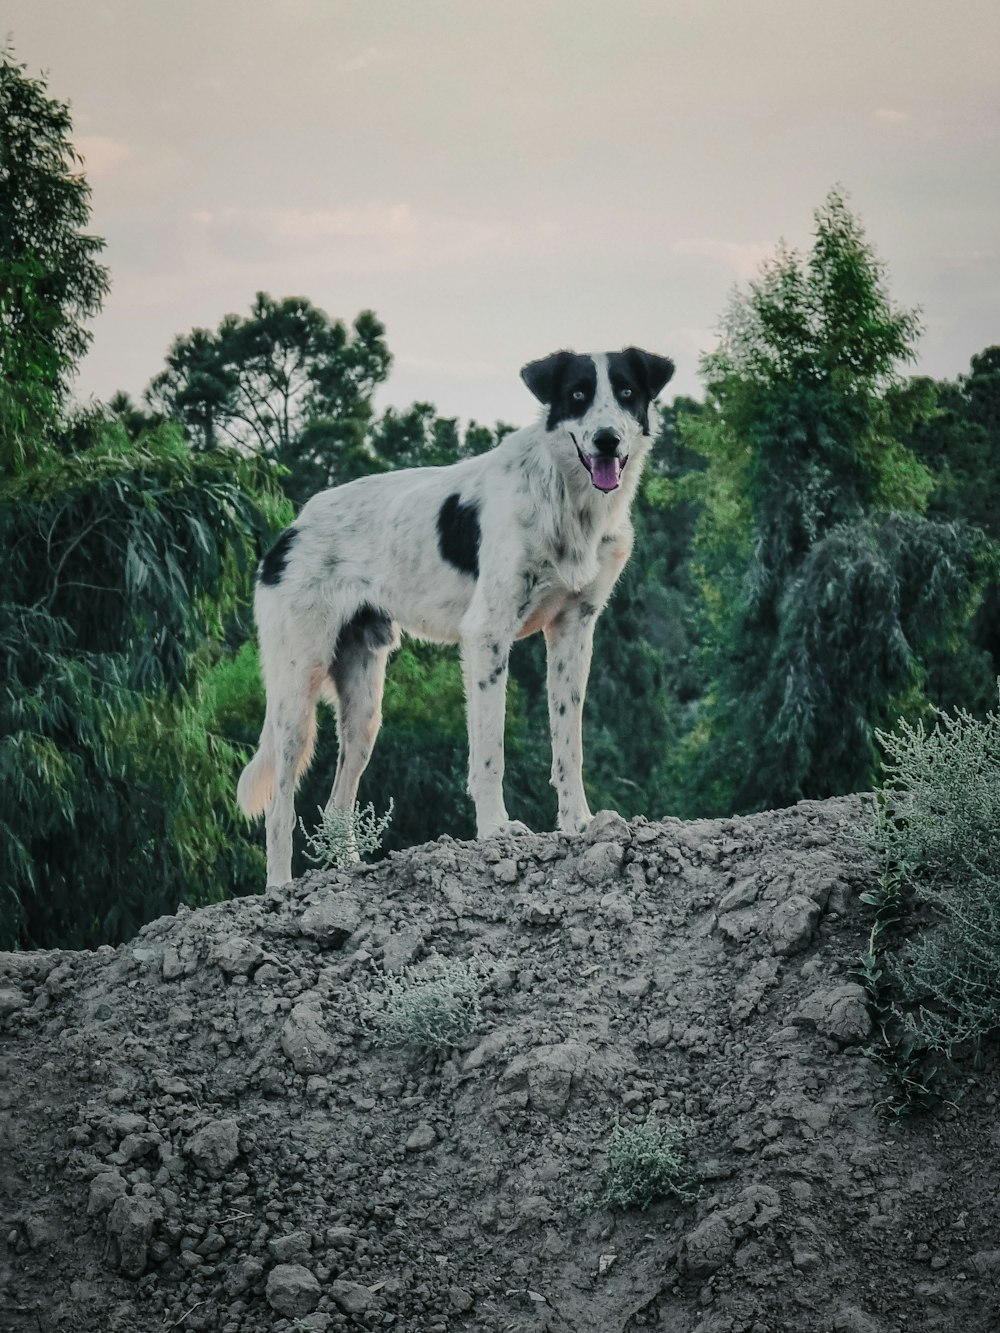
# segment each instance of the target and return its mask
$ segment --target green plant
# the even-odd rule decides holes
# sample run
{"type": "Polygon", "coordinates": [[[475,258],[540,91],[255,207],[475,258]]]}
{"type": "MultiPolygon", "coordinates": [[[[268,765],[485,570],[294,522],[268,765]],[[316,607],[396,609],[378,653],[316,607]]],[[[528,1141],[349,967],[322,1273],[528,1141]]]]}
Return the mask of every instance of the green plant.
{"type": "Polygon", "coordinates": [[[305,855],[309,860],[325,869],[346,869],[365,855],[381,848],[382,835],[392,819],[394,804],[391,798],[384,816],[376,816],[372,802],[362,809],[357,803],[351,811],[319,808],[320,821],[313,833],[309,834],[300,818],[299,826],[306,840],[305,855]]]}
{"type": "Polygon", "coordinates": [[[882,861],[879,887],[861,896],[876,911],[867,947],[854,971],[868,993],[879,1039],[868,1052],[889,1070],[894,1087],[884,1105],[897,1117],[931,1105],[940,1095],[941,1064],[950,1060],[955,1047],[978,1047],[984,1039],[1000,1031],[1000,714],[991,713],[981,720],[960,709],[952,715],[938,712],[933,728],[901,722],[896,733],[877,733],[886,755],[886,778],[863,835],[882,861]],[[900,945],[899,923],[913,920],[917,910],[930,917],[929,925],[906,944],[900,945]]]}
{"type": "Polygon", "coordinates": [[[684,1201],[694,1200],[699,1193],[683,1144],[693,1133],[693,1126],[683,1118],[661,1122],[652,1114],[642,1124],[623,1126],[617,1119],[608,1145],[604,1193],[598,1202],[601,1207],[637,1207],[644,1211],[654,1199],[672,1195],[684,1201]]]}
{"type": "MultiPolygon", "coordinates": [[[[890,1093],[878,1105],[891,1118],[902,1119],[919,1110],[929,1109],[940,1097],[938,1064],[931,1062],[930,1053],[915,1037],[893,999],[894,988],[888,962],[890,944],[904,911],[904,892],[899,872],[887,866],[881,875],[878,888],[861,894],[861,900],[873,908],[875,914],[866,949],[851,972],[865,988],[877,1039],[865,1049],[867,1055],[885,1068],[890,1081],[890,1093]]],[[[884,809],[879,807],[875,819],[884,818],[884,809]]]]}
{"type": "Polygon", "coordinates": [[[901,725],[895,734],[878,733],[888,757],[884,813],[874,826],[875,841],[886,863],[897,868],[902,881],[933,914],[934,928],[916,937],[893,968],[904,1006],[910,1010],[912,1026],[927,1049],[946,1052],[965,1043],[977,1044],[1000,1029],[1000,713],[992,712],[981,720],[960,709],[952,715],[938,712],[934,727],[901,725]]]}
{"type": "Polygon", "coordinates": [[[434,955],[418,967],[404,967],[398,976],[380,974],[378,989],[359,995],[363,1026],[369,1030],[379,1044],[389,1046],[414,1046],[437,1052],[446,1051],[476,1030],[481,1020],[480,998],[495,973],[496,963],[477,954],[466,961],[434,955]]]}

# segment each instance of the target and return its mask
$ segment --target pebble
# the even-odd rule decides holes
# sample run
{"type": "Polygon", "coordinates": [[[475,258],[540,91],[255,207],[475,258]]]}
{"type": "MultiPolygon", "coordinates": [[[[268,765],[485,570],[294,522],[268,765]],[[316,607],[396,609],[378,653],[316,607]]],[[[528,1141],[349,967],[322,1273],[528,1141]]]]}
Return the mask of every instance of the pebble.
{"type": "Polygon", "coordinates": [[[268,1275],[265,1290],[266,1301],[277,1313],[290,1317],[309,1314],[314,1311],[319,1303],[321,1295],[320,1283],[314,1274],[303,1265],[294,1263],[283,1263],[275,1266],[268,1275]]]}

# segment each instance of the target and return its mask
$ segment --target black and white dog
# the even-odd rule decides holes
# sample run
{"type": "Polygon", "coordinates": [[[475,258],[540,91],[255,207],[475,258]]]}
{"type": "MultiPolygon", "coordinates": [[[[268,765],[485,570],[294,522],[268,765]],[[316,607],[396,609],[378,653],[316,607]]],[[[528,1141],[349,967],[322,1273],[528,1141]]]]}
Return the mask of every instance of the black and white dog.
{"type": "Polygon", "coordinates": [[[546,409],[537,423],[510,434],[490,452],[451,465],[371,475],[314,496],[265,557],[258,573],[255,606],[267,703],[259,750],[241,776],[237,800],[248,818],[265,813],[268,885],[290,880],[295,784],[313,754],[316,702],[323,697],[336,707],[340,753],[329,808],[351,810],[378,732],[387,659],[402,631],[428,640],[460,643],[467,703],[469,744],[469,790],[475,804],[479,838],[519,826],[508,819],[503,796],[503,743],[508,655],[513,641],[542,629],[547,641],[549,709],[559,828],[580,832],[591,818],[583,786],[581,721],[595,622],[630,554],[633,537],[629,515],[650,441],[650,404],[674,373],[671,360],[633,348],[608,354],[578,355],[563,351],[525,366],[520,375],[546,409]]]}

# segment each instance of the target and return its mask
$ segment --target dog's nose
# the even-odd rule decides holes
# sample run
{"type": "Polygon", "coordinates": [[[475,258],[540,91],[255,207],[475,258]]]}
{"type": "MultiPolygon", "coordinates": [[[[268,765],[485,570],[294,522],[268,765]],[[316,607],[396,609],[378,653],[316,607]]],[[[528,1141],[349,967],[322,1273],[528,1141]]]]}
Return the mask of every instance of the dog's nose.
{"type": "Polygon", "coordinates": [[[621,436],[611,428],[602,428],[593,435],[593,445],[599,453],[610,456],[616,454],[621,441],[621,436]]]}

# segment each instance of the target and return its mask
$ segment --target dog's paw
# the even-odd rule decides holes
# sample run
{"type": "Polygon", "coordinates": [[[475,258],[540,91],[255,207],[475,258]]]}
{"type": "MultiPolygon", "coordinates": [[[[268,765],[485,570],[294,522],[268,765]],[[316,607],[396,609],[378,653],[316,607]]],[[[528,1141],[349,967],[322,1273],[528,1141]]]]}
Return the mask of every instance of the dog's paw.
{"type": "Polygon", "coordinates": [[[584,834],[594,819],[589,810],[582,813],[575,813],[571,815],[559,814],[558,827],[561,832],[573,835],[584,834]]]}
{"type": "Polygon", "coordinates": [[[518,836],[531,835],[532,831],[527,825],[520,821],[507,819],[509,820],[500,821],[485,828],[479,832],[478,836],[480,840],[500,835],[511,834],[518,836]]]}

